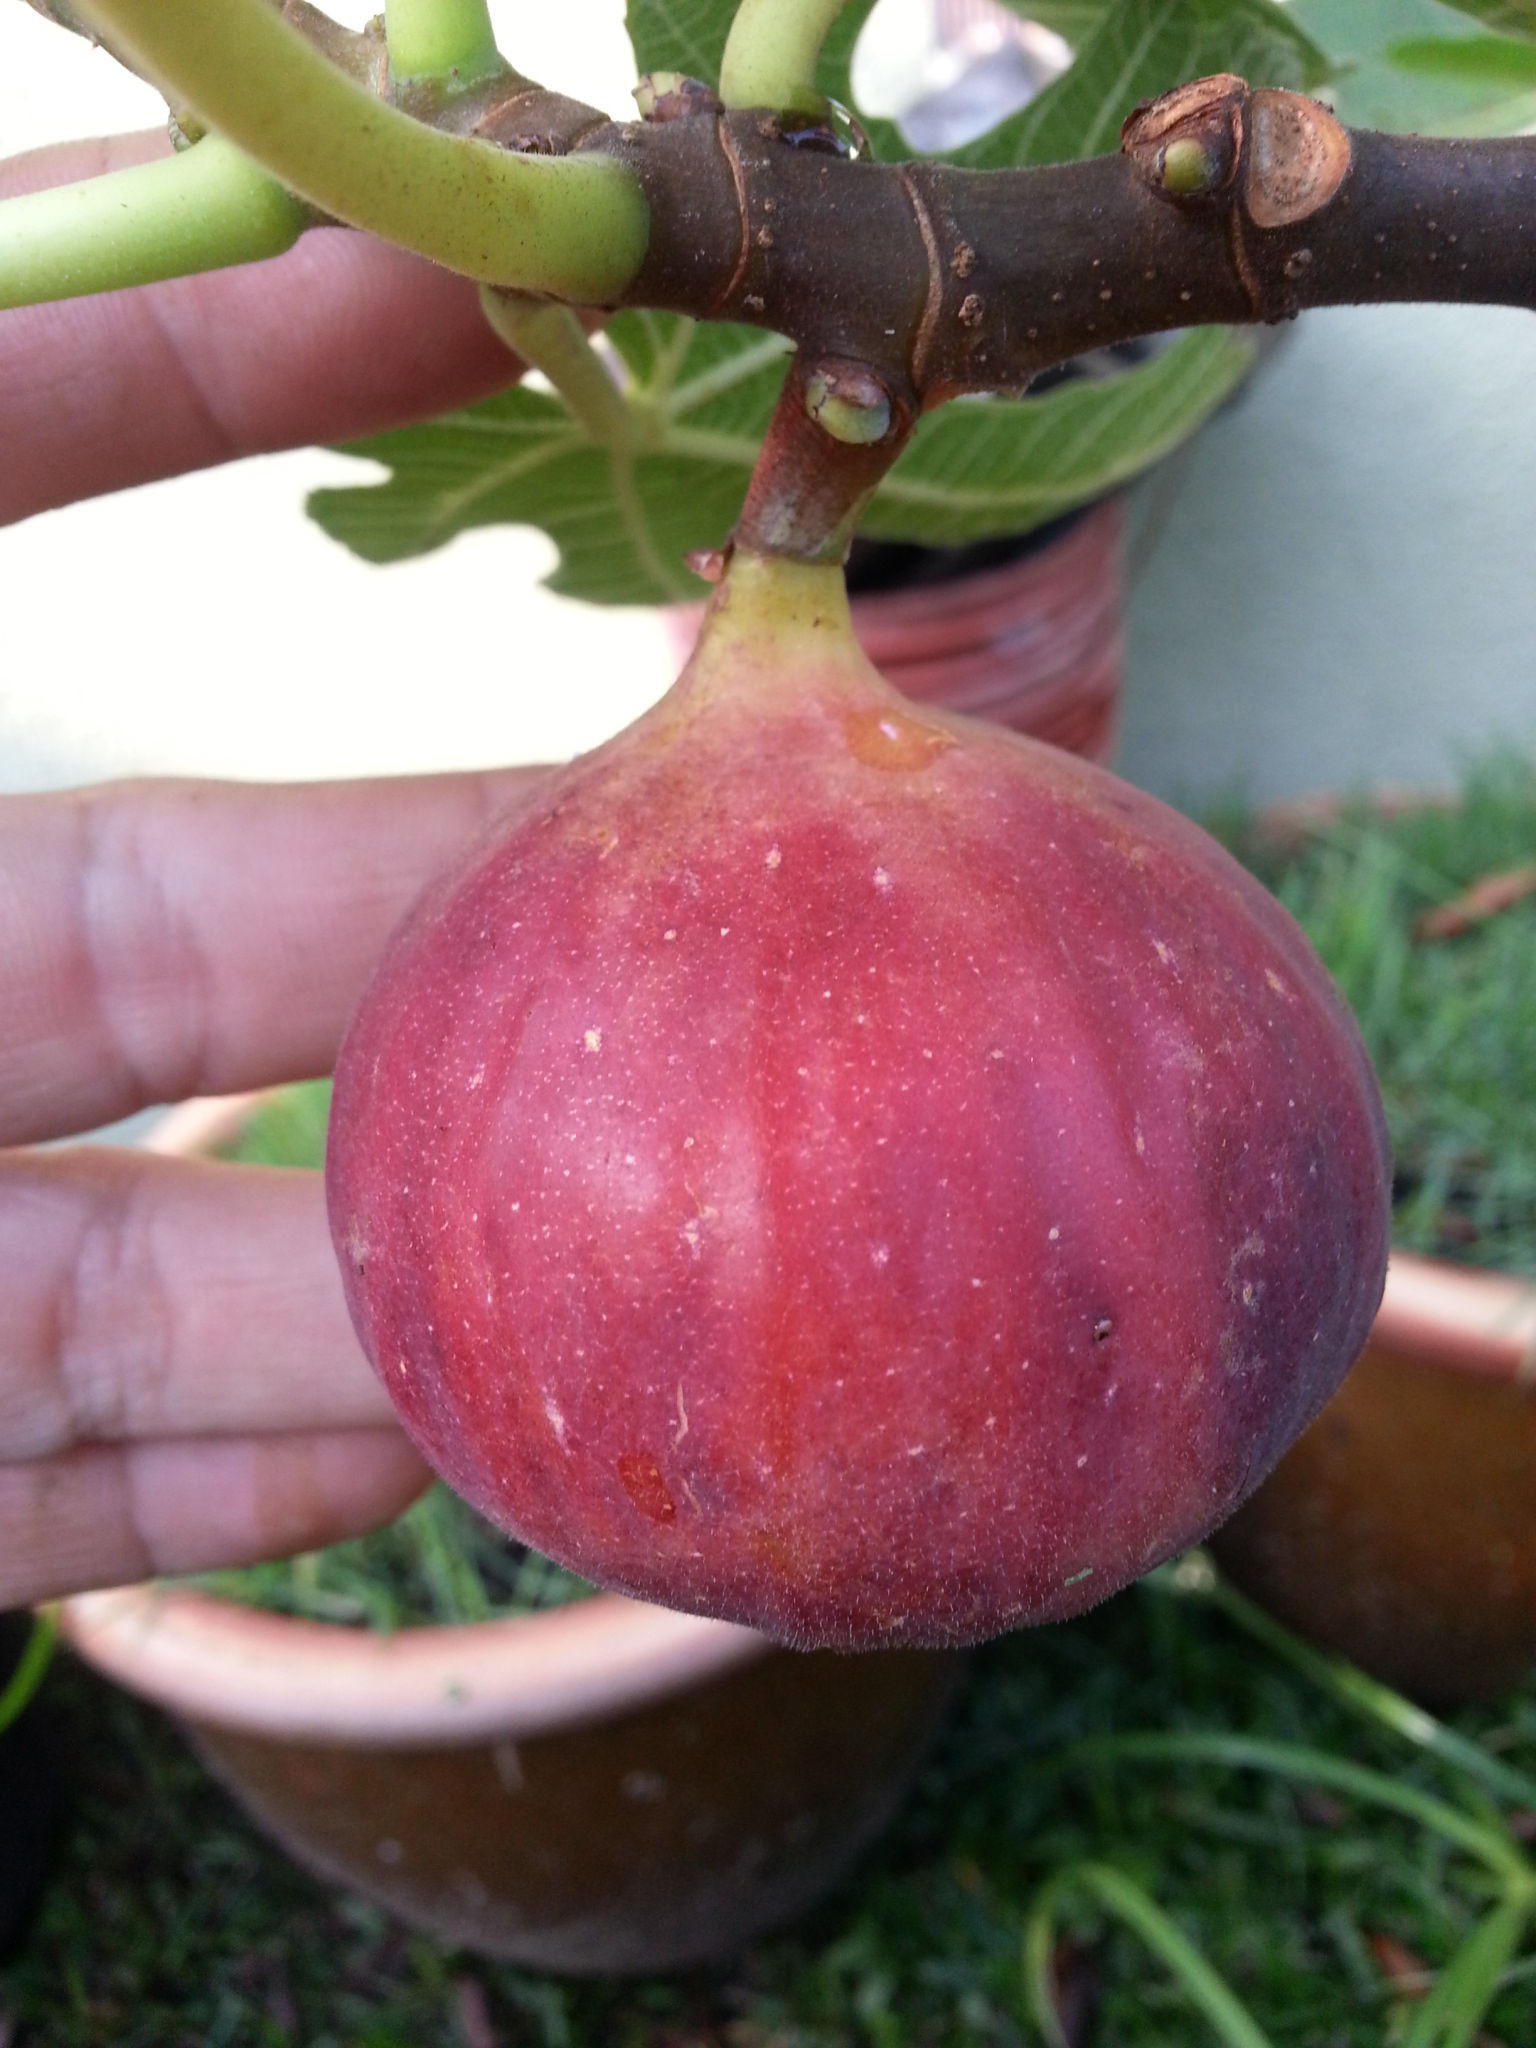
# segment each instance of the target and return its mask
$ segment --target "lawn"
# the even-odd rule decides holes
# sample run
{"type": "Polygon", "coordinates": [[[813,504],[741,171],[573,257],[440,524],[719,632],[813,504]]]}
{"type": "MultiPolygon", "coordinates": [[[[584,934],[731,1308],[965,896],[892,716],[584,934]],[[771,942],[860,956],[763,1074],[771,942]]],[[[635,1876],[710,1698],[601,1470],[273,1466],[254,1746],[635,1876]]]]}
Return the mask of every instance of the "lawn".
{"type": "MultiPolygon", "coordinates": [[[[22,2048],[277,2048],[443,2048],[525,2043],[538,2048],[811,2048],[811,2044],[965,2044],[1032,2040],[1020,1958],[1031,1903],[1054,1874],[1092,1859],[1134,1879],[1223,1974],[1276,2048],[1377,2048],[1404,2035],[1420,1990],[1415,1966],[1442,1967],[1490,1907],[1489,1870],[1427,1827],[1379,1809],[1351,1792],[1213,1764],[1085,1754],[1090,1739],[1136,1731],[1223,1731],[1321,1750],[1451,1801],[1464,1814],[1529,1839],[1536,1822],[1536,1787],[1481,1782],[1356,1711],[1165,1574],[1072,1624],[1007,1637],[978,1654],[972,1678],[901,1818],[849,1884],[814,1915],[712,1972],[614,1986],[550,1979],[443,1950],[360,1901],[307,1880],[247,1825],[163,1720],[61,1658],[34,1709],[52,1728],[69,1794],[69,1821],[50,1882],[21,1948],[0,1971],[0,2035],[22,2048]]],[[[1091,2040],[1106,2048],[1168,2048],[1215,2037],[1160,1961],[1078,1889],[1068,1891],[1055,1953],[1066,2002],[1099,2006],[1091,2040]]],[[[1536,1688],[1456,1722],[1490,1766],[1536,1778],[1536,1688]]],[[[1511,1959],[1480,2038],[1516,2048],[1536,2040],[1536,1958],[1511,1959]]]]}

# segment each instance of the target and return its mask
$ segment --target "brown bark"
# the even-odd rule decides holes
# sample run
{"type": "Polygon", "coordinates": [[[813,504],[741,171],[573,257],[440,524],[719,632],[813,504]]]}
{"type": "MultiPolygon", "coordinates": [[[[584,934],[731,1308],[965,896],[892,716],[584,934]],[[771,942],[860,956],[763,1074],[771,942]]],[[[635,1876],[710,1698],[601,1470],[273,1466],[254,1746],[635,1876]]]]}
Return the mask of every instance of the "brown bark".
{"type": "Polygon", "coordinates": [[[647,259],[621,303],[761,326],[793,338],[806,360],[860,363],[920,409],[963,391],[1020,390],[1044,369],[1084,350],[1178,327],[1288,319],[1309,306],[1437,300],[1536,306],[1536,137],[1445,141],[1346,130],[1318,103],[1221,75],[1178,88],[1131,115],[1119,154],[1045,168],[979,173],[926,162],[893,167],[840,156],[802,119],[795,147],[772,113],[723,111],[705,87],[667,96],[654,119],[616,125],[592,109],[511,76],[414,113],[511,148],[539,153],[597,150],[627,163],[644,187],[652,221],[647,259]]]}
{"type": "Polygon", "coordinates": [[[1308,306],[1401,300],[1536,304],[1536,138],[1448,142],[1344,130],[1318,103],[1222,76],[1179,88],[1131,116],[1118,155],[1044,169],[983,173],[924,163],[888,168],[786,143],[772,115],[702,109],[667,121],[589,129],[580,146],[607,150],[633,166],[651,203],[651,247],[624,303],[760,325],[790,336],[799,346],[737,531],[739,541],[767,552],[833,557],[875,484],[901,451],[916,413],[966,391],[1020,390],[1047,367],[1090,348],[1179,327],[1289,319],[1308,306]],[[855,364],[874,374],[891,398],[891,428],[875,446],[839,447],[806,418],[806,384],[821,364],[855,364]]]}
{"type": "MultiPolygon", "coordinates": [[[[506,70],[465,92],[418,86],[397,97],[415,117],[525,153],[604,152],[631,167],[651,211],[648,254],[620,303],[757,325],[793,339],[797,350],[737,532],[746,545],[807,558],[839,556],[861,506],[900,452],[920,411],[966,392],[1023,390],[1042,370],[1086,350],[1179,327],[1288,319],[1307,307],[1396,300],[1536,305],[1536,137],[1451,142],[1346,130],[1319,103],[1222,74],[1179,87],[1131,114],[1117,155],[1029,170],[974,172],[926,162],[888,167],[848,156],[840,139],[808,118],[724,110],[706,85],[680,80],[647,98],[650,118],[622,124],[506,70]],[[877,393],[878,434],[820,402],[827,380],[877,393]]],[[[378,31],[352,36],[304,0],[278,0],[291,23],[382,96],[396,97],[378,31]]],[[[32,1],[66,19],[67,0],[32,1]]]]}
{"type": "Polygon", "coordinates": [[[805,352],[863,361],[928,405],[964,390],[1020,389],[1044,368],[1089,348],[1182,326],[1283,320],[1310,306],[1410,300],[1536,305],[1536,138],[1443,141],[1343,130],[1314,102],[1218,80],[1214,125],[1208,100],[1148,146],[1145,132],[1159,105],[1130,121],[1121,154],[1041,169],[985,173],[928,164],[887,167],[789,148],[775,138],[773,118],[743,113],[596,129],[585,141],[632,164],[652,206],[651,250],[625,302],[753,323],[790,335],[805,352]],[[1196,138],[1220,128],[1210,188],[1177,192],[1159,179],[1169,142],[1196,138]],[[1337,140],[1325,190],[1308,167],[1318,126],[1337,140]]]}

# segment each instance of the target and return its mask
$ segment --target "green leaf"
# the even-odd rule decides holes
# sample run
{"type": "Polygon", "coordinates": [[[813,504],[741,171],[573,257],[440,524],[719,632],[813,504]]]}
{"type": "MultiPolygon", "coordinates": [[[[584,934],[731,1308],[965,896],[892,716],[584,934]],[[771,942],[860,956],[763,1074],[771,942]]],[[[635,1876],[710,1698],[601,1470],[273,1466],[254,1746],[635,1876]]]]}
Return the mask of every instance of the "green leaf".
{"type": "Polygon", "coordinates": [[[1200,2011],[1224,2048],[1271,2048],[1270,2040],[1223,1979],[1173,1921],[1141,1886],[1112,1865],[1083,1861],[1060,1870],[1043,1890],[1026,1927],[1023,1950],[1025,1980],[1034,2017],[1050,2048],[1067,2048],[1067,2041],[1055,2011],[1050,1980],[1054,1913],[1059,1899],[1074,1891],[1080,1892],[1135,1933],[1167,1969],[1191,2003],[1200,2011]]]}
{"type": "MultiPolygon", "coordinates": [[[[1248,1634],[1319,1685],[1347,1708],[1363,1715],[1506,1802],[1536,1810],[1536,1780],[1490,1753],[1481,1743],[1463,1735],[1341,1657],[1304,1642],[1218,1575],[1208,1553],[1197,1549],[1147,1575],[1140,1584],[1149,1591],[1207,1600],[1248,1634]]],[[[1370,944],[1374,958],[1381,955],[1383,934],[1373,929],[1370,944]]]]}
{"type": "Polygon", "coordinates": [[[1459,11],[1433,0],[1292,0],[1294,17],[1329,53],[1339,68],[1332,94],[1338,116],[1349,125],[1430,134],[1509,132],[1529,126],[1536,117],[1536,95],[1499,79],[1473,78],[1445,69],[1407,71],[1393,62],[1390,53],[1395,44],[1430,40],[1448,44],[1475,36],[1471,16],[1489,29],[1521,39],[1536,35],[1536,0],[1460,0],[1459,11]]]}
{"type": "Polygon", "coordinates": [[[1511,1894],[1529,1899],[1533,1872],[1521,1849],[1496,1817],[1491,1823],[1375,1769],[1366,1768],[1336,1754],[1296,1744],[1207,1731],[1088,1738],[1075,1752],[1082,1761],[1111,1760],[1205,1763],[1272,1774],[1330,1789],[1411,1819],[1481,1862],[1511,1894]]]}
{"type": "Polygon", "coordinates": [[[1003,0],[1012,10],[1026,20],[1033,21],[1061,36],[1076,52],[1103,20],[1111,0],[1003,0]]]}
{"type": "Polygon", "coordinates": [[[1441,76],[1476,84],[1494,83],[1516,89],[1536,87],[1536,44],[1491,35],[1445,40],[1433,38],[1407,39],[1389,45],[1386,53],[1391,64],[1415,75],[1441,76]]]}
{"type": "Polygon", "coordinates": [[[675,71],[717,87],[723,52],[735,10],[735,0],[627,0],[626,23],[639,72],[675,71]]]}
{"type": "Polygon", "coordinates": [[[1467,1937],[1414,2014],[1399,2048],[1473,2048],[1507,1967],[1519,1947],[1533,1903],[1531,1889],[1524,1886],[1492,1909],[1467,1937]]]}
{"type": "Polygon", "coordinates": [[[1027,529],[1117,487],[1180,444],[1236,386],[1253,359],[1252,341],[1224,329],[1201,329],[1181,337],[1144,366],[1102,382],[1069,383],[1037,398],[960,400],[922,419],[911,446],[875,496],[860,530],[873,537],[949,545],[1027,529]]]}
{"type": "Polygon", "coordinates": [[[33,1699],[51,1663],[58,1629],[58,1615],[54,1608],[46,1608],[36,1614],[20,1657],[4,1687],[0,1689],[0,1733],[14,1723],[33,1699]]]}
{"type": "Polygon", "coordinates": [[[1316,85],[1330,73],[1328,57],[1273,0],[1113,0],[1064,75],[1020,112],[948,159],[979,169],[1068,161],[1114,151],[1122,121],[1138,102],[1188,80],[1225,69],[1243,76],[1251,85],[1304,88],[1316,85]]]}
{"type": "MultiPolygon", "coordinates": [[[[1274,0],[1070,0],[1031,5],[1028,0],[1010,0],[1016,11],[1056,29],[1075,45],[1076,60],[1064,76],[1019,113],[951,159],[984,168],[1062,161],[1108,152],[1116,146],[1120,124],[1136,102],[1193,77],[1224,69],[1236,71],[1254,85],[1310,87],[1328,76],[1327,56],[1274,0]]],[[[715,83],[734,8],[733,0],[629,0],[627,22],[640,70],[677,69],[715,83]]],[[[850,58],[875,0],[852,0],[827,36],[818,73],[820,89],[852,106],[850,58]]],[[[894,162],[913,155],[891,121],[866,122],[875,157],[894,162]]]]}
{"type": "MultiPolygon", "coordinates": [[[[630,396],[656,423],[653,448],[636,455],[615,455],[591,445],[554,395],[521,387],[444,419],[351,444],[348,451],[386,464],[392,475],[382,484],[316,491],[308,508],[326,532],[372,562],[388,562],[430,551],[471,527],[502,522],[538,526],[552,537],[561,555],[549,585],[564,594],[607,603],[666,602],[699,596],[704,588],[682,564],[687,552],[720,545],[734,524],[783,375],[788,345],[751,328],[695,325],[670,315],[627,312],[610,324],[607,333],[630,378],[630,396]]],[[[1215,328],[1185,335],[1151,362],[1103,383],[1068,384],[1035,399],[959,401],[922,420],[912,445],[874,499],[862,529],[871,535],[943,545],[1026,529],[1116,487],[1181,441],[1237,383],[1251,359],[1251,343],[1215,328]]]]}
{"type": "Polygon", "coordinates": [[[1536,42],[1536,0],[1447,0],[1447,4],[1476,19],[1500,35],[1536,42]]]}
{"type": "Polygon", "coordinates": [[[651,452],[626,457],[593,447],[554,395],[522,387],[435,422],[350,444],[347,451],[383,462],[393,473],[384,484],[317,491],[308,508],[326,532],[372,562],[388,562],[427,552],[471,527],[499,523],[534,525],[551,535],[562,557],[548,584],[563,594],[609,603],[667,602],[699,597],[706,587],[682,565],[686,552],[719,545],[734,523],[783,375],[788,345],[755,329],[725,325],[699,326],[671,315],[627,312],[610,323],[607,334],[630,376],[630,397],[658,418],[658,446],[651,452]]]}

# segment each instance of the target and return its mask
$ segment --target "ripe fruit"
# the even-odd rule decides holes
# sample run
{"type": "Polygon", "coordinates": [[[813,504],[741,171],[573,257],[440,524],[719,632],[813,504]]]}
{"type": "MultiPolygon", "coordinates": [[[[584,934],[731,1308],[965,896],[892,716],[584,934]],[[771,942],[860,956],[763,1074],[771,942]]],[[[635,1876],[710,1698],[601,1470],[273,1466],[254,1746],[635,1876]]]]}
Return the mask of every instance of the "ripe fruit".
{"type": "Polygon", "coordinates": [[[636,727],[551,779],[545,799],[433,894],[396,937],[352,1025],[337,1072],[329,1171],[331,1222],[357,1327],[412,1436],[457,1489],[526,1541],[606,1586],[750,1623],[797,1644],[958,1643],[1088,1606],[1225,1517],[1327,1399],[1365,1339],[1386,1267],[1388,1155],[1374,1082],[1349,1016],[1291,920],[1196,828],[1098,770],[1002,731],[918,712],[883,685],[851,639],[839,573],[737,555],[684,677],[636,727]]]}

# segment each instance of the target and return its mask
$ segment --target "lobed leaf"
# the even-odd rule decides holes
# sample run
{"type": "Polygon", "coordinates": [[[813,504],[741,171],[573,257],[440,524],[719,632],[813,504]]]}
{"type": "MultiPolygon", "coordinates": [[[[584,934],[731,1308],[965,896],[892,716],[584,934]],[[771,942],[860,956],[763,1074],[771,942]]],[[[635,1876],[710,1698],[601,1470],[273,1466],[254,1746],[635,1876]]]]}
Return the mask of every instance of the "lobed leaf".
{"type": "Polygon", "coordinates": [[[1171,451],[1232,392],[1253,360],[1252,340],[1226,329],[1210,328],[1187,332],[1144,365],[1103,381],[1070,382],[1036,398],[961,400],[923,418],[903,458],[877,493],[860,527],[869,536],[949,545],[1022,531],[1105,494],[1171,451]]]}
{"type": "Polygon", "coordinates": [[[717,87],[721,60],[735,10],[735,0],[627,0],[626,25],[640,73],[661,70],[678,72],[717,87]]]}
{"type": "Polygon", "coordinates": [[[975,168],[1002,168],[1068,161],[1112,152],[1118,145],[1120,125],[1137,103],[1186,80],[1221,71],[1235,72],[1256,87],[1311,88],[1330,75],[1326,54],[1274,0],[1111,0],[1065,73],[1021,111],[948,159],[975,168]]]}
{"type": "Polygon", "coordinates": [[[1496,35],[1477,35],[1457,39],[1409,38],[1388,45],[1386,53],[1391,63],[1404,71],[1421,76],[1442,77],[1475,85],[1490,84],[1516,90],[1536,88],[1536,33],[1529,43],[1496,35]]]}
{"type": "Polygon", "coordinates": [[[706,587],[682,565],[685,553],[719,544],[733,524],[782,379],[787,345],[754,329],[721,325],[699,326],[671,315],[627,312],[611,322],[607,335],[631,376],[634,400],[662,413],[661,441],[653,453],[623,456],[593,447],[556,396],[523,386],[435,422],[353,443],[347,451],[379,460],[393,472],[384,484],[314,492],[308,509],[325,531],[371,562],[389,562],[430,551],[475,525],[506,523],[540,526],[554,540],[561,558],[547,582],[560,593],[606,603],[669,602],[699,597],[706,587]]]}
{"type": "MultiPolygon", "coordinates": [[[[555,396],[525,386],[435,422],[356,442],[347,451],[385,463],[392,474],[382,484],[318,490],[308,507],[327,534],[378,564],[428,552],[471,527],[496,523],[534,524],[552,536],[562,557],[548,581],[560,593],[606,603],[667,602],[699,597],[705,588],[683,565],[687,552],[720,545],[736,518],[781,381],[788,345],[751,328],[693,323],[656,313],[625,313],[606,331],[631,380],[631,397],[659,423],[652,451],[620,456],[592,446],[555,396]]],[[[961,401],[923,419],[907,453],[877,493],[862,527],[871,536],[949,545],[1027,529],[1112,489],[1175,446],[1237,384],[1251,357],[1251,343],[1220,329],[1183,335],[1149,363],[1103,383],[1067,384],[1037,398],[961,401]]]]}
{"type": "Polygon", "coordinates": [[[1499,35],[1536,42],[1536,0],[1446,0],[1446,4],[1479,21],[1499,35]]]}

